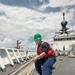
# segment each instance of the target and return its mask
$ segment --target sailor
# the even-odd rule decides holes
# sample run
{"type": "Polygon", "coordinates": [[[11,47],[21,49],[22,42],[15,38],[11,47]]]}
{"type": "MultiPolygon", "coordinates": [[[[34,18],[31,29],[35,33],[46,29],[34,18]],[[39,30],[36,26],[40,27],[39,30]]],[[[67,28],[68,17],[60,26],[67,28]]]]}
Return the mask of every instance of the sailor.
{"type": "Polygon", "coordinates": [[[37,53],[35,57],[34,56],[33,60],[35,63],[35,67],[36,71],[40,74],[38,75],[51,75],[52,71],[53,64],[56,62],[56,58],[54,50],[53,50],[47,42],[43,42],[42,40],[42,36],[38,33],[37,32],[34,36],[34,40],[37,46],[37,53]]]}

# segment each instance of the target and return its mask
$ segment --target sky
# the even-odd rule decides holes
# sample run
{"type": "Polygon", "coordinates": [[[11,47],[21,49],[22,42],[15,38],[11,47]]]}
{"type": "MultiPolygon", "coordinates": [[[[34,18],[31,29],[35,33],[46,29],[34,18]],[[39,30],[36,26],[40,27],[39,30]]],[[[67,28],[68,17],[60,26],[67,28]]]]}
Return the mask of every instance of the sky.
{"type": "Polygon", "coordinates": [[[64,12],[65,14],[65,18],[67,22],[68,20],[68,24],[67,27],[71,29],[69,30],[75,30],[75,0],[0,0],[0,47],[14,48],[16,45],[16,41],[18,40],[22,43],[20,44],[21,48],[22,48],[30,50],[34,50],[36,49],[36,45],[33,38],[35,33],[39,33],[41,34],[43,38],[42,38],[43,40],[49,42],[47,43],[51,43],[51,41],[55,34],[55,32],[60,30],[61,28],[61,23],[63,19],[62,13],[64,12]]]}

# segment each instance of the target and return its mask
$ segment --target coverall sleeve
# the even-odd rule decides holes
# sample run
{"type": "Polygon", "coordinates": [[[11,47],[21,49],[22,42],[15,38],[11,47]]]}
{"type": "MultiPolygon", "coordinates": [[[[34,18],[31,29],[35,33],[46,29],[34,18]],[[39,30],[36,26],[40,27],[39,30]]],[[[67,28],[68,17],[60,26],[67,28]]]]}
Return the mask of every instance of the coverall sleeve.
{"type": "Polygon", "coordinates": [[[45,52],[47,54],[49,48],[49,44],[45,42],[42,44],[42,52],[45,52]]]}

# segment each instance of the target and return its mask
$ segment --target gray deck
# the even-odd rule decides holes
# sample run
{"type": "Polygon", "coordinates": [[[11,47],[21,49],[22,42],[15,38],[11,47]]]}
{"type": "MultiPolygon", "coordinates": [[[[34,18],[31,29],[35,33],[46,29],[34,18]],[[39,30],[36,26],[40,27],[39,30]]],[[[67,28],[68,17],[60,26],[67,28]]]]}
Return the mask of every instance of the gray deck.
{"type": "MultiPolygon", "coordinates": [[[[71,58],[66,56],[67,57],[62,56],[64,57],[60,56],[62,57],[57,57],[57,61],[54,65],[55,69],[53,71],[52,75],[75,75],[75,58],[71,58]],[[64,59],[60,61],[59,58],[63,58],[64,59]]],[[[13,67],[9,66],[8,68],[8,65],[5,72],[2,72],[0,69],[0,75],[9,75],[7,74],[16,68],[17,68],[22,65],[18,64],[15,64],[15,66],[13,67]]],[[[36,69],[33,74],[34,75],[38,75],[38,72],[37,74],[36,69]]]]}
{"type": "MultiPolygon", "coordinates": [[[[17,69],[21,66],[23,65],[21,64],[15,63],[13,67],[11,65],[7,65],[4,67],[6,67],[4,71],[1,70],[1,67],[0,70],[0,75],[11,75],[8,73],[10,73],[17,69]]],[[[27,61],[23,63],[29,62],[27,61]]]]}
{"type": "MultiPolygon", "coordinates": [[[[62,57],[64,59],[60,61],[59,58],[61,58],[61,57],[57,57],[57,61],[54,65],[55,69],[53,71],[52,75],[75,75],[75,58],[71,58],[66,56],[67,57],[62,57]]],[[[38,74],[35,70],[33,75],[38,75],[38,74]]]]}

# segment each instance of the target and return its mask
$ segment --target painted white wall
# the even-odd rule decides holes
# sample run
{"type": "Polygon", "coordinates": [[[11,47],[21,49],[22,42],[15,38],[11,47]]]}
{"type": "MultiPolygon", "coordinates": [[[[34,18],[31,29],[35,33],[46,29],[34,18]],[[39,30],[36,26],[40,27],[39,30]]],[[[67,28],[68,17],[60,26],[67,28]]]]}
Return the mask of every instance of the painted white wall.
{"type": "Polygon", "coordinates": [[[62,52],[63,48],[63,45],[65,45],[65,50],[67,50],[65,51],[70,50],[69,46],[75,43],[75,40],[67,40],[69,41],[66,40],[64,41],[55,41],[53,45],[53,48],[59,50],[59,48],[62,52]]]}

